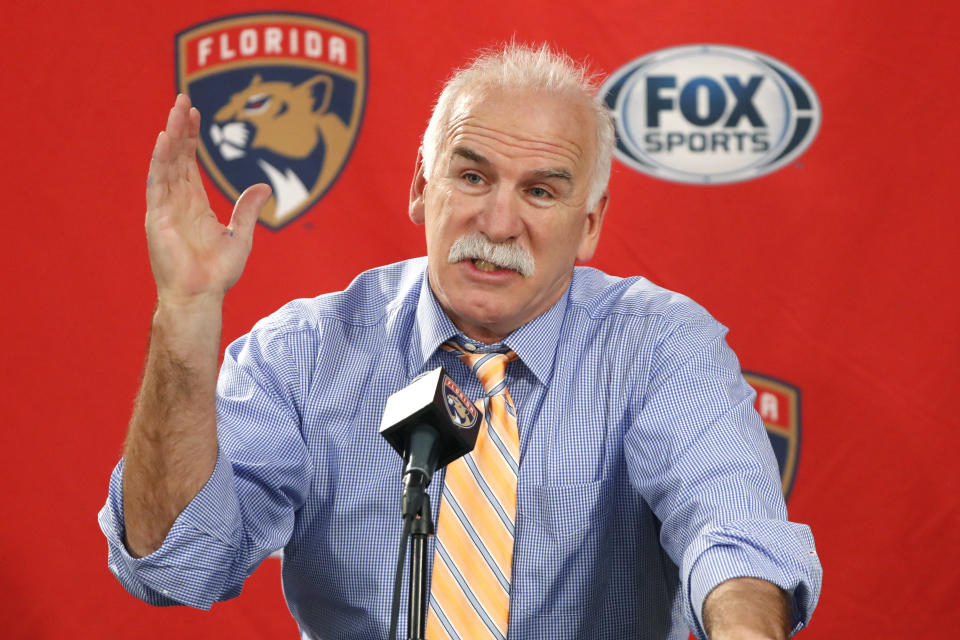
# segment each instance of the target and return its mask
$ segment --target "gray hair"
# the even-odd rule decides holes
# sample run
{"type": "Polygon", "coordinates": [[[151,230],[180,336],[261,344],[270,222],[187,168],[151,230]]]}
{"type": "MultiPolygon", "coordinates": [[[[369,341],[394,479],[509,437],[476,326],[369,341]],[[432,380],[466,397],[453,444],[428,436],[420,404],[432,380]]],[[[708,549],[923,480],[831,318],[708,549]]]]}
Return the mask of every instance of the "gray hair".
{"type": "Polygon", "coordinates": [[[446,83],[436,103],[422,141],[423,166],[425,175],[430,176],[447,131],[454,106],[461,95],[471,89],[527,89],[559,94],[568,93],[581,96],[590,109],[595,123],[596,157],[587,198],[587,207],[592,208],[599,200],[609,182],[614,135],[612,116],[600,97],[596,95],[598,81],[587,69],[564,53],[553,52],[546,43],[538,47],[509,43],[496,50],[483,52],[468,65],[456,71],[446,83]]]}

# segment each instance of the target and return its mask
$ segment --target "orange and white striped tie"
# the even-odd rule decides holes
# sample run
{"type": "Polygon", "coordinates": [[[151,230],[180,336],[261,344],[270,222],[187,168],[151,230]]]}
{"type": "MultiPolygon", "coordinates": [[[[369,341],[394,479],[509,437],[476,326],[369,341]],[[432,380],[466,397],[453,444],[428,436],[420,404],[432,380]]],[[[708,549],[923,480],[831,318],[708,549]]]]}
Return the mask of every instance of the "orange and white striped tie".
{"type": "Polygon", "coordinates": [[[474,451],[447,466],[438,523],[426,636],[430,640],[505,639],[507,630],[517,495],[517,479],[519,459],[519,440],[515,406],[506,388],[505,373],[507,363],[518,358],[514,352],[477,354],[467,352],[455,342],[443,344],[445,350],[461,352],[459,357],[477,374],[487,394],[482,404],[483,418],[474,451]]]}

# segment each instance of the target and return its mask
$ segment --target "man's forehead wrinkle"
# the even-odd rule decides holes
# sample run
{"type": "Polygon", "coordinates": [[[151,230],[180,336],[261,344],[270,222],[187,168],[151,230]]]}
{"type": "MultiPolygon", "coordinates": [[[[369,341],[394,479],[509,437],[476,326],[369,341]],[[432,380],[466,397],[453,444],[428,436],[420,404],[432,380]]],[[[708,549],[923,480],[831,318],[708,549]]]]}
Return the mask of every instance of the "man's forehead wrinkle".
{"type": "Polygon", "coordinates": [[[450,117],[447,127],[448,132],[452,132],[465,120],[471,117],[470,111],[463,111],[458,115],[450,117]]]}
{"type": "Polygon", "coordinates": [[[528,145],[538,149],[548,150],[552,148],[564,149],[577,156],[583,156],[583,148],[572,140],[555,137],[548,137],[529,135],[520,135],[506,132],[474,122],[465,122],[460,128],[464,133],[490,137],[514,146],[524,146],[528,145]]]}
{"type": "Polygon", "coordinates": [[[505,147],[511,150],[515,150],[513,154],[508,151],[504,151],[505,155],[521,155],[536,154],[555,155],[576,164],[584,155],[582,147],[571,140],[533,136],[520,136],[498,130],[475,123],[464,123],[450,129],[449,145],[453,148],[462,147],[469,148],[469,144],[464,144],[464,138],[478,138],[482,140],[489,140],[488,144],[495,147],[505,147]]]}

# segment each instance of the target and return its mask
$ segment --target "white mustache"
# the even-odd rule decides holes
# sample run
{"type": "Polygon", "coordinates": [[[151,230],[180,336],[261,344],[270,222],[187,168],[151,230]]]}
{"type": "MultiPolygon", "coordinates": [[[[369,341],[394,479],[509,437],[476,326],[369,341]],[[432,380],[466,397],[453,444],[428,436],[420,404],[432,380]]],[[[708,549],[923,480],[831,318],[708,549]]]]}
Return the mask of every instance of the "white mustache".
{"type": "Polygon", "coordinates": [[[524,249],[513,243],[506,243],[496,244],[491,242],[481,233],[475,232],[457,239],[450,248],[448,259],[449,263],[455,263],[465,260],[481,259],[494,264],[501,268],[511,269],[526,277],[532,276],[535,270],[535,262],[533,256],[524,249]]]}

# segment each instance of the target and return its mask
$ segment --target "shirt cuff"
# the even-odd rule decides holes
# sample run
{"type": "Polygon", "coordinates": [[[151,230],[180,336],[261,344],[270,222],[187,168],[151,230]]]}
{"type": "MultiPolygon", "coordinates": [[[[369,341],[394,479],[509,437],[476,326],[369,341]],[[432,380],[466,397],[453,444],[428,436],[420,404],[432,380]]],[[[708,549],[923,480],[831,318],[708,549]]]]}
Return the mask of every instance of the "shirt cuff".
{"type": "Polygon", "coordinates": [[[111,476],[107,502],[99,513],[99,524],[108,542],[108,563],[110,570],[131,594],[152,605],[186,605],[208,610],[214,602],[238,595],[242,584],[242,563],[238,562],[241,544],[241,517],[229,459],[219,455],[213,473],[203,488],[178,516],[160,548],[147,556],[136,558],[130,555],[124,544],[125,531],[122,494],[123,460],[118,463],[111,476]]]}
{"type": "MultiPolygon", "coordinates": [[[[692,568],[688,584],[688,605],[695,615],[693,632],[696,637],[702,639],[706,638],[703,620],[703,605],[710,592],[722,582],[736,578],[756,578],[765,580],[778,586],[786,592],[790,600],[791,612],[791,636],[805,626],[805,617],[797,601],[798,583],[784,580],[782,569],[774,561],[761,555],[754,555],[742,548],[730,545],[716,545],[708,548],[701,554],[692,568]]],[[[801,581],[798,588],[805,591],[801,581]]]]}

